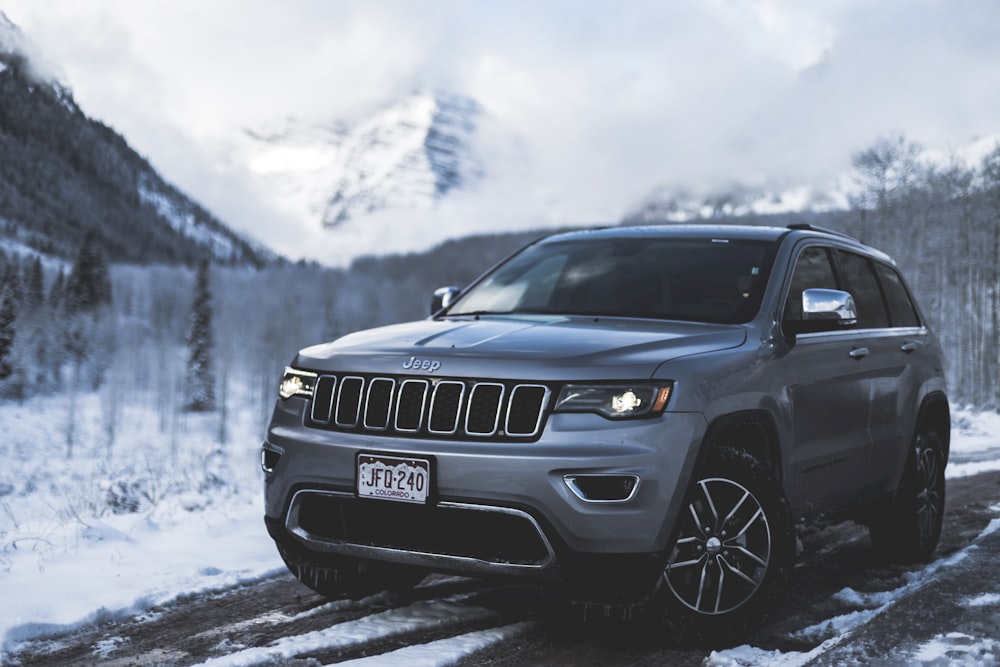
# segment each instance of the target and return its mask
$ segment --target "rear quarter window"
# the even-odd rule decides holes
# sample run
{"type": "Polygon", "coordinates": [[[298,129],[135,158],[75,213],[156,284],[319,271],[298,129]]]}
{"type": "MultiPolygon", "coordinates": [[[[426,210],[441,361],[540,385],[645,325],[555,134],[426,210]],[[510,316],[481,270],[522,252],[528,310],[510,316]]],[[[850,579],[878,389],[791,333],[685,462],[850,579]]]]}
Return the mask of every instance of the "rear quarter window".
{"type": "Polygon", "coordinates": [[[920,320],[916,308],[899,275],[892,267],[879,263],[875,263],[876,271],[884,293],[891,326],[896,327],[920,327],[920,320]]]}

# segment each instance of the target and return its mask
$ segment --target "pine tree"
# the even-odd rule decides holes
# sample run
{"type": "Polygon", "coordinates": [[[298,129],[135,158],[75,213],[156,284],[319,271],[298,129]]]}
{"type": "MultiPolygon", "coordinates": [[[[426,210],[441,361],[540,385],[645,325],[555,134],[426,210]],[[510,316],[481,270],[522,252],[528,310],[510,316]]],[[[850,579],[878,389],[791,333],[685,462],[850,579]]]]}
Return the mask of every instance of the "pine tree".
{"type": "Polygon", "coordinates": [[[48,304],[51,309],[58,310],[64,306],[65,294],[65,273],[63,268],[60,268],[58,273],[49,291],[48,298],[48,304]]]}
{"type": "Polygon", "coordinates": [[[84,239],[77,258],[65,285],[65,301],[67,309],[71,312],[90,311],[112,302],[112,290],[107,260],[96,233],[89,232],[84,239]]]}
{"type": "Polygon", "coordinates": [[[21,305],[23,297],[23,289],[21,280],[19,263],[15,257],[9,261],[4,270],[2,276],[2,283],[9,296],[15,310],[21,305]]]}
{"type": "Polygon", "coordinates": [[[14,373],[11,357],[15,335],[16,308],[17,304],[10,284],[5,283],[0,289],[0,380],[6,380],[14,373]]]}
{"type": "Polygon", "coordinates": [[[23,282],[24,284],[24,299],[23,304],[29,312],[35,311],[44,303],[44,279],[42,266],[40,258],[36,257],[31,263],[25,266],[23,282]]]}
{"type": "Polygon", "coordinates": [[[187,337],[188,355],[184,405],[186,410],[200,412],[213,410],[215,406],[215,390],[212,363],[213,336],[211,295],[209,281],[209,260],[203,260],[199,265],[196,278],[194,301],[187,337]]]}

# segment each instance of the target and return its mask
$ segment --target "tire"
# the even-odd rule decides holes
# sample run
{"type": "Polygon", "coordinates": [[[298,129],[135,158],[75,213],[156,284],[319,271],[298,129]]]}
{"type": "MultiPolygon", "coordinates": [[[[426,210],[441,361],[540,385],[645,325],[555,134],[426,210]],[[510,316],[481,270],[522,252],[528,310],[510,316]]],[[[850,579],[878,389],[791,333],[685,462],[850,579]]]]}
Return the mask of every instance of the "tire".
{"type": "Polygon", "coordinates": [[[942,528],[945,503],[944,448],[939,435],[928,428],[921,428],[914,440],[899,487],[893,498],[877,512],[869,524],[871,541],[876,553],[888,561],[898,563],[926,562],[930,559],[938,544],[942,528]]]}
{"type": "Polygon", "coordinates": [[[677,538],[667,560],[659,589],[654,598],[666,626],[686,642],[719,646],[745,639],[775,608],[783,593],[794,565],[795,539],[791,511],[780,484],[760,461],[745,452],[727,446],[714,450],[695,478],[678,520],[677,538]]]}
{"type": "Polygon", "coordinates": [[[382,591],[398,593],[410,590],[424,579],[426,572],[420,569],[313,552],[291,541],[275,541],[278,551],[289,570],[302,583],[320,595],[332,600],[347,598],[357,600],[382,591]]]}

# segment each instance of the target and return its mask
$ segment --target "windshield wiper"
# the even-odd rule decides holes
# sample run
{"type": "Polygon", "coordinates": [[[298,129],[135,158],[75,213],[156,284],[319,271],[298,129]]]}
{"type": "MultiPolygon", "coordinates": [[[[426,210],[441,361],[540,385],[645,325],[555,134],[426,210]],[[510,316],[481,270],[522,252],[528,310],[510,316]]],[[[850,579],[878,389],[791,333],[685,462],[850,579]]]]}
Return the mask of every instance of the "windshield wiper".
{"type": "Polygon", "coordinates": [[[475,316],[473,317],[496,315],[505,315],[518,314],[514,311],[502,311],[480,310],[476,310],[474,311],[467,311],[455,313],[449,312],[444,313],[441,317],[468,317],[475,316]]]}
{"type": "Polygon", "coordinates": [[[566,316],[571,315],[571,313],[550,309],[540,309],[520,308],[515,310],[501,311],[486,310],[466,311],[455,313],[447,312],[442,317],[461,317],[472,316],[476,317],[483,316],[507,316],[530,315],[547,315],[566,316]]]}

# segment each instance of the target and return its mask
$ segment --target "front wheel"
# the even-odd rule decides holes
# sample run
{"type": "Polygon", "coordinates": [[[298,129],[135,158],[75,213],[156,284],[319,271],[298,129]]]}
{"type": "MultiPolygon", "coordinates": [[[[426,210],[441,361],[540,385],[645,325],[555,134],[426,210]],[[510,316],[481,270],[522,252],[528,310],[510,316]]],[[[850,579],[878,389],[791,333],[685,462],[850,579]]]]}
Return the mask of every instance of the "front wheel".
{"type": "Polygon", "coordinates": [[[789,506],[779,483],[762,463],[750,455],[735,448],[725,447],[714,451],[697,476],[682,510],[677,538],[664,568],[662,584],[654,601],[659,603],[669,625],[700,642],[724,643],[743,638],[773,610],[781,596],[793,567],[795,547],[793,523],[789,506]]]}
{"type": "Polygon", "coordinates": [[[899,488],[893,499],[874,516],[869,525],[871,540],[876,552],[894,562],[923,562],[929,560],[937,546],[942,529],[945,500],[944,449],[940,436],[934,430],[922,429],[915,438],[910,452],[899,488]]]}

